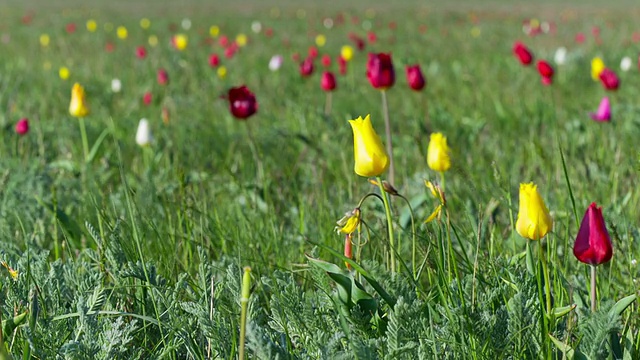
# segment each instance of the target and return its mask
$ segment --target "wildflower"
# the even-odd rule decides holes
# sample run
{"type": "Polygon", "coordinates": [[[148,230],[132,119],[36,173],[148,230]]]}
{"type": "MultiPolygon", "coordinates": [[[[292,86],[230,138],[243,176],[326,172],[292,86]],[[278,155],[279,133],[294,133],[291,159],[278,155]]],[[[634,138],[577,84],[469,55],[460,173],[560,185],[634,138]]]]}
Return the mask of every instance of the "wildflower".
{"type": "Polygon", "coordinates": [[[567,49],[564,47],[559,47],[556,51],[554,57],[554,62],[558,65],[563,65],[566,63],[567,53],[567,49]]]}
{"type": "Polygon", "coordinates": [[[111,82],[111,88],[112,92],[117,93],[121,91],[122,85],[120,80],[116,78],[113,78],[111,82]]]}
{"type": "Polygon", "coordinates": [[[42,47],[46,47],[49,45],[50,41],[50,37],[47,33],[40,35],[39,40],[40,43],[42,47]]]}
{"type": "Polygon", "coordinates": [[[378,135],[373,128],[371,123],[370,116],[368,115],[363,119],[360,117],[349,121],[353,130],[355,163],[354,168],[355,173],[364,177],[372,177],[379,176],[387,170],[390,162],[389,157],[378,135]]]}
{"type": "Polygon", "coordinates": [[[19,275],[18,271],[13,269],[12,267],[8,265],[6,261],[2,260],[0,260],[0,265],[1,265],[6,268],[10,275],[13,280],[15,281],[18,279],[18,275],[19,275]]]}
{"type": "Polygon", "coordinates": [[[278,70],[279,70],[282,65],[283,61],[283,57],[280,55],[274,55],[270,60],[268,66],[270,70],[274,72],[278,70]]]}
{"type": "Polygon", "coordinates": [[[613,91],[617,90],[619,87],[620,81],[615,72],[605,67],[599,74],[599,78],[603,86],[606,90],[613,91]]]}
{"type": "Polygon", "coordinates": [[[235,43],[240,47],[245,47],[248,42],[248,38],[245,34],[241,33],[236,36],[235,43]]]}
{"type": "Polygon", "coordinates": [[[596,57],[592,59],[591,64],[591,76],[594,81],[598,81],[600,77],[601,72],[605,69],[605,65],[603,61],[600,57],[596,57]]]}
{"type": "Polygon", "coordinates": [[[406,66],[406,73],[407,81],[412,90],[418,91],[422,90],[425,85],[425,80],[420,68],[420,65],[415,65],[411,66],[406,66]]]}
{"type": "Polygon", "coordinates": [[[340,52],[340,56],[347,62],[349,62],[353,57],[354,51],[352,47],[348,45],[343,45],[340,52]]]}
{"type": "Polygon", "coordinates": [[[125,26],[119,26],[116,31],[117,33],[117,37],[122,40],[125,40],[128,36],[128,32],[125,26]]]}
{"type": "Polygon", "coordinates": [[[314,68],[313,60],[311,57],[307,57],[300,65],[300,74],[304,77],[310,76],[313,72],[314,68]]]}
{"type": "Polygon", "coordinates": [[[315,42],[318,47],[323,47],[326,43],[326,36],[322,34],[316,35],[315,42]]]}
{"type": "Polygon", "coordinates": [[[226,67],[224,66],[219,66],[217,70],[217,74],[220,79],[224,79],[226,77],[227,71],[226,67]]]}
{"type": "Polygon", "coordinates": [[[89,19],[86,23],[86,29],[90,32],[95,32],[97,29],[97,23],[95,20],[91,19],[89,19]]]}
{"type": "Polygon", "coordinates": [[[159,85],[167,85],[169,81],[169,77],[168,73],[164,68],[160,68],[157,73],[157,81],[159,85]]]}
{"type": "Polygon", "coordinates": [[[341,219],[337,221],[337,225],[334,230],[339,234],[345,234],[349,235],[356,231],[360,223],[361,219],[361,213],[360,208],[356,208],[351,211],[347,212],[341,219]]]}
{"type": "Polygon", "coordinates": [[[395,82],[395,74],[390,54],[380,53],[376,54],[370,52],[367,64],[367,77],[372,86],[377,89],[386,89],[392,87],[395,82]]]}
{"type": "Polygon", "coordinates": [[[607,122],[611,120],[611,112],[610,103],[608,97],[604,97],[601,101],[599,105],[598,109],[596,113],[591,113],[590,116],[593,120],[601,122],[607,122]]]}
{"type": "Polygon", "coordinates": [[[152,136],[149,124],[149,122],[145,117],[139,121],[138,127],[136,133],[135,140],[138,145],[143,147],[150,145],[153,139],[152,136]]]}
{"type": "Polygon", "coordinates": [[[66,80],[69,78],[70,74],[70,72],[68,68],[63,66],[59,68],[59,75],[60,79],[65,80],[66,80]]]}
{"type": "Polygon", "coordinates": [[[450,149],[448,146],[446,137],[441,133],[431,133],[430,140],[427,151],[427,161],[428,165],[432,170],[440,172],[444,172],[448,170],[451,166],[450,159],[450,149]]]}
{"type": "Polygon", "coordinates": [[[345,75],[347,70],[347,60],[345,60],[341,54],[338,58],[339,71],[341,75],[345,75]]]}
{"type": "Polygon", "coordinates": [[[171,43],[173,47],[180,51],[181,51],[185,50],[188,44],[188,38],[186,35],[182,34],[175,34],[171,39],[171,43]]]}
{"type": "Polygon", "coordinates": [[[595,202],[590,204],[582,220],[574,245],[573,252],[577,259],[585,264],[598,265],[608,262],[612,258],[613,251],[611,242],[602,213],[602,209],[600,209],[595,202]]]}
{"type": "Polygon", "coordinates": [[[258,21],[254,21],[253,23],[252,21],[251,27],[252,31],[256,34],[258,34],[261,32],[262,28],[262,24],[258,21]]]}
{"type": "Polygon", "coordinates": [[[15,128],[15,132],[19,135],[25,135],[28,133],[29,129],[29,123],[27,118],[22,118],[16,123],[15,128]]]}
{"type": "Polygon", "coordinates": [[[139,23],[140,27],[145,30],[149,28],[151,24],[150,20],[147,18],[142,18],[139,23]]]}
{"type": "Polygon", "coordinates": [[[445,196],[443,191],[441,187],[437,184],[428,180],[425,180],[425,186],[429,189],[431,193],[434,198],[438,199],[438,204],[434,210],[425,221],[425,223],[430,222],[439,217],[443,209],[446,204],[445,196]]]}
{"type": "Polygon", "coordinates": [[[152,96],[151,92],[145,92],[143,96],[143,101],[144,105],[150,105],[152,101],[152,96]]]}
{"type": "Polygon", "coordinates": [[[335,77],[332,72],[328,71],[324,71],[322,75],[321,80],[321,89],[328,92],[336,89],[336,81],[335,77]]]}
{"type": "Polygon", "coordinates": [[[144,46],[138,46],[136,49],[136,57],[140,59],[144,59],[145,58],[147,54],[146,50],[144,46]]]}
{"type": "Polygon", "coordinates": [[[228,92],[227,98],[229,102],[230,111],[234,117],[240,120],[246,119],[257,112],[258,106],[255,96],[244,84],[243,86],[231,88],[228,92]]]}
{"type": "Polygon", "coordinates": [[[75,83],[72,88],[71,95],[71,99],[69,109],[70,116],[71,115],[79,118],[84,117],[89,114],[89,110],[88,105],[86,102],[86,94],[84,89],[79,83],[75,83]]]}
{"type": "Polygon", "coordinates": [[[537,67],[538,71],[542,78],[542,81],[544,85],[550,85],[552,82],[554,71],[553,67],[546,61],[544,60],[539,60],[537,63],[537,67]]]}
{"type": "Polygon", "coordinates": [[[626,56],[621,59],[621,61],[620,66],[622,71],[626,72],[630,70],[632,65],[632,60],[630,57],[626,56]]]}
{"type": "Polygon", "coordinates": [[[210,36],[215,38],[216,37],[218,36],[220,32],[220,28],[218,26],[214,25],[209,28],[209,32],[210,36]]]}
{"type": "Polygon", "coordinates": [[[151,47],[153,47],[157,46],[158,42],[158,39],[156,35],[150,35],[148,38],[148,42],[151,47]]]}
{"type": "Polygon", "coordinates": [[[513,51],[516,56],[522,65],[526,66],[532,63],[533,59],[533,55],[529,49],[521,42],[516,42],[513,47],[513,51]]]}
{"type": "Polygon", "coordinates": [[[328,55],[326,54],[321,57],[321,62],[323,66],[323,67],[327,68],[331,66],[331,57],[328,55]]]}
{"type": "Polygon", "coordinates": [[[211,54],[208,59],[208,62],[211,67],[216,67],[218,66],[220,61],[218,55],[216,54],[211,54]]]}
{"type": "Polygon", "coordinates": [[[519,194],[519,211],[516,226],[516,231],[522,236],[531,240],[539,240],[552,230],[553,223],[548,210],[537,190],[537,186],[532,183],[521,183],[519,194]]]}

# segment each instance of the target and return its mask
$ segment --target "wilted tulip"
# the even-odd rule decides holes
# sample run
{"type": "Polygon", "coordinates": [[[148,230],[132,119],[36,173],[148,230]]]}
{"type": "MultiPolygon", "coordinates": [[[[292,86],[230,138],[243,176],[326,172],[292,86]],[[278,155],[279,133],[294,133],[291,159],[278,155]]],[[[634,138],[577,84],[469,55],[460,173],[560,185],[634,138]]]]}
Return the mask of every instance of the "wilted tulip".
{"type": "Polygon", "coordinates": [[[605,89],[610,91],[614,91],[618,89],[620,81],[616,74],[613,70],[606,68],[600,73],[599,78],[600,80],[605,89]]]}
{"type": "Polygon", "coordinates": [[[24,135],[28,133],[29,129],[29,123],[27,118],[22,118],[16,123],[15,128],[15,132],[19,135],[24,135]]]}
{"type": "Polygon", "coordinates": [[[310,76],[313,72],[314,68],[313,60],[311,57],[307,57],[300,65],[300,74],[304,77],[310,76]]]}
{"type": "Polygon", "coordinates": [[[611,120],[611,112],[610,103],[608,97],[604,97],[601,101],[599,105],[598,109],[596,113],[590,113],[591,118],[596,121],[603,122],[607,122],[611,120]]]}
{"type": "Polygon", "coordinates": [[[274,72],[278,70],[279,70],[282,65],[283,61],[283,57],[280,55],[274,55],[270,60],[268,66],[270,70],[274,72]]]}
{"type": "Polygon", "coordinates": [[[601,210],[594,201],[588,208],[582,220],[574,245],[573,252],[577,259],[583,263],[596,266],[610,261],[613,255],[613,251],[611,242],[601,210]]]}
{"type": "Polygon", "coordinates": [[[390,163],[389,157],[378,135],[373,128],[370,120],[370,116],[368,115],[363,119],[359,117],[353,120],[349,120],[353,131],[354,145],[354,155],[355,161],[354,170],[356,174],[365,177],[373,177],[378,176],[385,172],[388,168],[390,163]]]}
{"type": "Polygon", "coordinates": [[[150,127],[149,122],[146,118],[142,118],[139,122],[135,138],[136,143],[140,146],[146,146],[150,145],[153,139],[150,127]]]}
{"type": "Polygon", "coordinates": [[[331,91],[335,90],[336,86],[336,81],[335,77],[332,72],[328,71],[324,71],[322,75],[321,80],[321,86],[322,90],[327,91],[331,91]]]}
{"type": "Polygon", "coordinates": [[[255,96],[244,84],[243,86],[232,88],[228,91],[227,100],[229,101],[230,111],[235,118],[242,120],[246,119],[257,112],[258,106],[255,96]]]}
{"type": "Polygon", "coordinates": [[[392,62],[391,55],[383,53],[370,53],[367,65],[367,77],[369,81],[374,88],[383,90],[389,88],[395,84],[395,73],[392,62]]]}
{"type": "Polygon", "coordinates": [[[89,114],[89,110],[88,106],[86,102],[86,96],[84,88],[78,83],[75,83],[72,88],[71,95],[71,99],[69,108],[69,112],[72,116],[81,118],[89,114]]]}
{"type": "Polygon", "coordinates": [[[412,90],[418,91],[422,90],[425,86],[426,82],[420,68],[420,65],[415,65],[411,66],[406,66],[406,71],[407,81],[412,90]]]}
{"type": "Polygon", "coordinates": [[[427,151],[427,161],[429,168],[435,171],[442,172],[448,171],[451,165],[450,160],[450,149],[448,146],[446,137],[441,133],[431,133],[430,140],[427,151]]]}
{"type": "Polygon", "coordinates": [[[548,210],[537,190],[537,186],[532,183],[521,183],[519,194],[519,210],[516,225],[516,231],[523,237],[532,240],[539,240],[545,236],[548,232],[552,230],[553,222],[548,210]]]}
{"type": "Polygon", "coordinates": [[[160,68],[157,73],[157,80],[158,84],[163,85],[167,85],[169,81],[169,77],[168,73],[164,68],[160,68]]]}

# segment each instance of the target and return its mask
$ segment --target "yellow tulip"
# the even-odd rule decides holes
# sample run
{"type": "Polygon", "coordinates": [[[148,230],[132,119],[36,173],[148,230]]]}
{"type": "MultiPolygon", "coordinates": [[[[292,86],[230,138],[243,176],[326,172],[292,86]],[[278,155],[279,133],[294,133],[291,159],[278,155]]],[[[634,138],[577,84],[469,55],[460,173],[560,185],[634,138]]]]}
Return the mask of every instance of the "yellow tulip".
{"type": "Polygon", "coordinates": [[[83,87],[79,83],[75,83],[72,89],[71,95],[71,99],[69,109],[70,114],[75,117],[83,117],[88,115],[89,111],[88,106],[86,102],[85,96],[85,91],[83,87]]]}
{"type": "Polygon", "coordinates": [[[516,231],[523,237],[533,240],[539,240],[552,230],[553,222],[548,210],[537,190],[537,186],[532,183],[521,183],[519,193],[519,211],[516,226],[516,231]]]}
{"type": "Polygon", "coordinates": [[[245,34],[241,33],[236,36],[236,43],[239,47],[243,47],[247,44],[248,40],[247,36],[245,34]]]}
{"type": "Polygon", "coordinates": [[[95,20],[91,19],[89,19],[86,23],[86,27],[89,32],[95,32],[97,29],[97,23],[95,20]]]}
{"type": "Polygon", "coordinates": [[[600,57],[596,57],[592,59],[591,66],[591,76],[594,81],[599,81],[599,78],[600,74],[605,68],[606,67],[603,61],[600,57]]]}
{"type": "Polygon", "coordinates": [[[352,47],[348,45],[343,45],[345,46],[342,46],[340,54],[343,59],[348,62],[349,61],[353,58],[354,51],[352,47]]]}
{"type": "Polygon", "coordinates": [[[220,32],[220,28],[218,26],[214,25],[210,27],[209,32],[210,36],[212,37],[216,37],[218,36],[220,32]]]}
{"type": "Polygon", "coordinates": [[[361,212],[359,208],[353,210],[346,213],[344,217],[337,221],[337,225],[334,230],[339,234],[351,234],[356,231],[360,223],[361,217],[361,212]]]}
{"type": "Polygon", "coordinates": [[[370,116],[368,115],[363,119],[360,117],[354,120],[349,120],[353,131],[355,164],[354,169],[355,173],[364,177],[373,177],[378,176],[385,172],[389,166],[390,161],[387,153],[378,135],[373,128],[371,123],[370,116]]]}
{"type": "Polygon", "coordinates": [[[63,66],[59,68],[59,76],[62,80],[66,80],[69,78],[70,74],[70,72],[68,68],[63,66]]]}
{"type": "Polygon", "coordinates": [[[316,36],[315,41],[315,42],[318,47],[323,47],[326,43],[326,39],[325,35],[321,34],[320,34],[316,36]]]}
{"type": "Polygon", "coordinates": [[[155,47],[158,43],[158,39],[156,35],[150,35],[148,39],[148,42],[150,46],[155,47]]]}
{"type": "Polygon", "coordinates": [[[227,71],[226,67],[224,66],[219,66],[217,70],[217,74],[220,79],[224,79],[226,77],[227,71]]]}
{"type": "Polygon", "coordinates": [[[430,139],[427,152],[427,161],[428,165],[432,170],[440,172],[444,172],[448,170],[451,166],[450,159],[450,150],[447,144],[446,137],[441,133],[432,133],[430,139]]]}
{"type": "Polygon", "coordinates": [[[182,34],[177,34],[172,38],[172,42],[174,46],[177,50],[182,51],[187,48],[188,42],[188,38],[186,35],[182,34]]]}
{"type": "Polygon", "coordinates": [[[46,47],[49,45],[50,41],[50,36],[47,34],[43,34],[39,36],[39,41],[42,47],[46,47]]]}
{"type": "Polygon", "coordinates": [[[139,23],[139,24],[142,29],[148,29],[150,27],[151,23],[149,19],[147,18],[142,18],[139,23]]]}
{"type": "Polygon", "coordinates": [[[128,32],[125,26],[119,26],[116,31],[117,31],[117,37],[122,40],[125,40],[128,36],[128,32]]]}

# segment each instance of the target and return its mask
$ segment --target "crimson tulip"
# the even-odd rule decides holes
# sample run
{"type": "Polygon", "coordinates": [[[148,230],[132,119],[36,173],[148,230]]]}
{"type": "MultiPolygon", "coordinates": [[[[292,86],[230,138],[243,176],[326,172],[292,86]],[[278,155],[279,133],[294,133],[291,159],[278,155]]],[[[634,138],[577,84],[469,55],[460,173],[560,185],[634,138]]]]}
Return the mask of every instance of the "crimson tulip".
{"type": "Polygon", "coordinates": [[[514,53],[518,58],[521,64],[526,66],[532,63],[533,59],[533,55],[529,49],[524,44],[520,42],[516,42],[513,47],[513,51],[514,53]]]}
{"type": "Polygon", "coordinates": [[[310,76],[313,73],[314,69],[313,59],[311,57],[307,57],[300,65],[300,74],[304,77],[310,76]]]}
{"type": "Polygon", "coordinates": [[[409,85],[413,90],[418,91],[422,90],[426,84],[424,77],[421,71],[420,65],[415,65],[411,66],[406,66],[406,71],[407,81],[409,85]]]}
{"type": "Polygon", "coordinates": [[[392,62],[391,54],[379,53],[369,53],[369,58],[367,64],[367,71],[366,73],[369,81],[374,88],[383,90],[392,87],[395,82],[395,73],[392,62]]]}
{"type": "Polygon", "coordinates": [[[584,263],[592,265],[599,265],[608,262],[612,258],[613,252],[611,241],[601,210],[594,201],[588,208],[582,220],[574,246],[573,252],[577,259],[584,263]]]}
{"type": "Polygon", "coordinates": [[[547,61],[543,60],[539,60],[537,63],[537,67],[538,71],[542,78],[542,81],[544,85],[549,85],[552,83],[552,79],[554,74],[554,70],[553,68],[547,61]]]}
{"type": "Polygon", "coordinates": [[[246,86],[242,85],[242,86],[229,89],[226,99],[229,101],[229,108],[233,116],[240,120],[246,119],[257,112],[258,106],[255,96],[246,86]]]}
{"type": "Polygon", "coordinates": [[[160,68],[157,73],[157,81],[160,85],[164,85],[168,84],[169,80],[169,76],[166,70],[162,68],[160,68]]]}
{"type": "Polygon", "coordinates": [[[616,74],[613,70],[606,68],[600,73],[599,78],[602,84],[606,90],[614,91],[618,89],[619,87],[620,81],[616,74]]]}
{"type": "Polygon", "coordinates": [[[333,73],[329,71],[325,71],[322,75],[321,80],[321,86],[322,90],[327,91],[327,92],[335,90],[336,86],[336,81],[335,77],[333,73]]]}

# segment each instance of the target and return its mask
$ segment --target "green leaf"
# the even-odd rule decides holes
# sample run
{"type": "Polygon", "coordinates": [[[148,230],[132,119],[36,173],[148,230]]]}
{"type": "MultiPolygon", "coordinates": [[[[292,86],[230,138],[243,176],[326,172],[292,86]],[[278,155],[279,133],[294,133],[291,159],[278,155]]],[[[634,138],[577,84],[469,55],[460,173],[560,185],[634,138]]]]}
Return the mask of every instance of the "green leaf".
{"type": "Polygon", "coordinates": [[[6,320],[2,321],[2,325],[3,333],[6,336],[10,336],[11,333],[19,326],[25,323],[27,319],[27,315],[28,313],[26,310],[25,312],[14,317],[6,320]]]}
{"type": "Polygon", "coordinates": [[[557,318],[559,318],[565,315],[574,310],[577,306],[578,305],[573,304],[571,305],[570,305],[558,308],[554,308],[552,311],[553,315],[557,318]]]}
{"type": "Polygon", "coordinates": [[[92,162],[96,155],[101,145],[109,133],[110,132],[108,128],[104,129],[92,147],[92,148],[89,153],[87,158],[86,161],[88,163],[92,162]]]}
{"type": "Polygon", "coordinates": [[[620,300],[615,304],[613,306],[609,311],[609,314],[614,315],[621,315],[623,311],[635,301],[637,297],[634,293],[620,300]]]}

